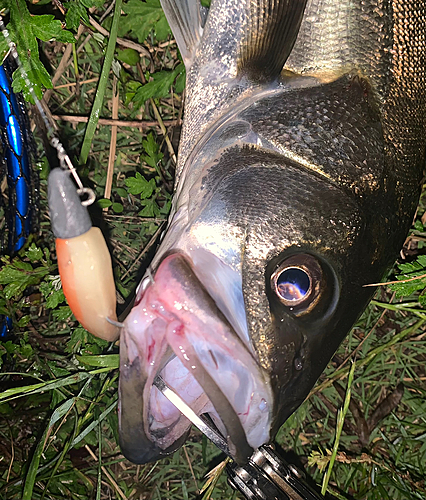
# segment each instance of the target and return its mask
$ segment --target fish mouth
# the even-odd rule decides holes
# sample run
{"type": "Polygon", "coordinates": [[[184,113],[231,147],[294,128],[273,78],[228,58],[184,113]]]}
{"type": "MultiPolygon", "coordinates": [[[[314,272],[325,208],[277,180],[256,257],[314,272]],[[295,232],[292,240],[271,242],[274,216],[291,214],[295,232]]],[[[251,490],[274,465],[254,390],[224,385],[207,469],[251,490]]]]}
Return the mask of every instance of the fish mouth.
{"type": "Polygon", "coordinates": [[[173,253],[163,259],[153,279],[144,290],[139,291],[136,304],[125,321],[120,340],[119,432],[121,449],[128,459],[136,463],[144,463],[156,460],[174,451],[183,444],[192,424],[152,383],[158,373],[164,380],[198,415],[207,414],[227,441],[232,456],[239,463],[244,463],[255,449],[269,440],[273,401],[268,375],[260,366],[249,347],[240,338],[195,273],[192,261],[182,253],[173,253]]]}

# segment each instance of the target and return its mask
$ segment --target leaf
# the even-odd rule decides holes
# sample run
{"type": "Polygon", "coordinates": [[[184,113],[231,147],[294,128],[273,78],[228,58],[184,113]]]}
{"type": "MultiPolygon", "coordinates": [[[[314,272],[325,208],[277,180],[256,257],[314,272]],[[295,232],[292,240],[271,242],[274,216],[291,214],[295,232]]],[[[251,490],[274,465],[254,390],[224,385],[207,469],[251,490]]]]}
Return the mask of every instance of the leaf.
{"type": "MultiPolygon", "coordinates": [[[[397,275],[396,278],[402,283],[396,283],[389,285],[390,289],[396,292],[397,297],[408,296],[419,290],[423,290],[426,286],[426,277],[424,276],[426,273],[426,255],[419,255],[415,261],[408,263],[399,264],[398,267],[402,274],[397,275]],[[412,279],[417,277],[418,275],[419,279],[412,279]]],[[[425,300],[419,298],[420,303],[425,300]]]]}
{"type": "MultiPolygon", "coordinates": [[[[42,88],[52,88],[50,76],[40,61],[37,37],[44,41],[55,40],[74,43],[75,39],[72,33],[62,29],[62,25],[59,20],[55,20],[53,15],[30,16],[25,0],[14,0],[9,2],[10,16],[10,21],[7,26],[11,39],[16,45],[22,64],[24,70],[27,74],[29,80],[37,97],[41,99],[42,93],[42,88]]],[[[15,92],[23,91],[25,98],[31,102],[34,102],[32,96],[20,69],[13,73],[13,82],[12,87],[15,92]]]]}
{"type": "Polygon", "coordinates": [[[22,328],[26,326],[31,320],[31,316],[27,315],[25,315],[17,322],[18,326],[22,328]]]}
{"type": "Polygon", "coordinates": [[[112,201],[108,199],[102,198],[104,199],[99,199],[97,202],[98,206],[103,209],[103,208],[107,208],[111,206],[112,205],[112,201]]]}
{"type": "Polygon", "coordinates": [[[155,34],[158,41],[162,41],[166,40],[171,33],[171,30],[166,17],[162,16],[157,23],[155,27],[155,34]]]}
{"type": "Polygon", "coordinates": [[[47,267],[41,266],[34,269],[30,263],[21,261],[18,259],[14,259],[11,263],[4,266],[0,271],[0,284],[7,285],[3,292],[6,299],[17,298],[29,285],[38,285],[49,272],[49,268],[47,267]]]}
{"type": "Polygon", "coordinates": [[[134,177],[130,177],[125,180],[127,186],[131,194],[136,195],[140,194],[141,199],[149,198],[153,192],[156,187],[154,179],[147,181],[138,171],[134,177]]]}
{"type": "Polygon", "coordinates": [[[152,133],[147,135],[147,139],[142,141],[143,148],[148,155],[142,155],[141,158],[144,161],[150,166],[157,169],[159,163],[164,156],[159,150],[159,146],[152,133]]]}
{"type": "Polygon", "coordinates": [[[87,356],[76,356],[78,361],[89,366],[96,367],[100,367],[119,368],[119,354],[111,354],[109,355],[87,356]]]}
{"type": "Polygon", "coordinates": [[[57,309],[53,310],[52,313],[53,317],[60,321],[65,321],[69,318],[71,317],[72,313],[71,309],[67,306],[62,306],[57,309]]]}
{"type": "Polygon", "coordinates": [[[68,9],[65,17],[66,21],[66,25],[68,29],[77,29],[80,23],[81,18],[86,24],[89,24],[89,19],[87,11],[85,7],[82,3],[77,0],[73,1],[64,3],[64,6],[68,9]]]}
{"type": "Polygon", "coordinates": [[[50,295],[48,297],[46,301],[46,308],[50,309],[54,309],[61,303],[65,301],[65,297],[63,292],[62,289],[61,290],[55,291],[50,295]]]}
{"type": "Polygon", "coordinates": [[[127,198],[128,193],[127,192],[124,188],[116,188],[116,193],[122,198],[127,198]]]}
{"type": "Polygon", "coordinates": [[[124,210],[124,208],[122,204],[117,202],[112,204],[112,208],[115,213],[122,213],[124,210]]]}
{"type": "Polygon", "coordinates": [[[74,43],[75,41],[74,35],[70,32],[62,29],[62,24],[60,20],[55,20],[53,15],[39,15],[37,16],[30,16],[31,23],[33,32],[35,36],[43,41],[48,41],[55,39],[58,41],[66,43],[74,43]]]}
{"type": "Polygon", "coordinates": [[[167,97],[170,93],[170,89],[174,82],[177,76],[185,72],[185,68],[182,62],[172,71],[165,70],[152,74],[152,80],[138,88],[132,100],[136,108],[141,108],[148,99],[153,98],[167,97]]]}
{"type": "Polygon", "coordinates": [[[117,59],[131,66],[135,66],[140,60],[140,58],[139,54],[136,50],[128,48],[128,49],[117,50],[117,56],[116,54],[117,59]]]}
{"type": "Polygon", "coordinates": [[[145,207],[140,211],[138,215],[142,217],[158,217],[160,214],[160,210],[156,202],[151,198],[145,200],[143,200],[142,203],[145,207]]]}
{"type": "Polygon", "coordinates": [[[92,346],[102,348],[98,350],[104,349],[108,346],[108,342],[102,339],[95,337],[82,327],[77,327],[71,334],[71,338],[67,344],[66,351],[70,353],[75,353],[79,352],[87,346],[92,347],[92,346]]]}
{"type": "Polygon", "coordinates": [[[126,15],[122,17],[119,30],[120,36],[124,36],[128,33],[137,38],[140,44],[144,42],[152,29],[157,34],[158,40],[164,40],[171,33],[169,28],[159,0],[149,0],[145,1],[139,0],[130,0],[123,5],[123,10],[126,15]]]}
{"type": "Polygon", "coordinates": [[[33,242],[26,252],[25,256],[26,255],[30,261],[34,262],[39,261],[43,258],[43,253],[41,249],[37,247],[33,242]]]}

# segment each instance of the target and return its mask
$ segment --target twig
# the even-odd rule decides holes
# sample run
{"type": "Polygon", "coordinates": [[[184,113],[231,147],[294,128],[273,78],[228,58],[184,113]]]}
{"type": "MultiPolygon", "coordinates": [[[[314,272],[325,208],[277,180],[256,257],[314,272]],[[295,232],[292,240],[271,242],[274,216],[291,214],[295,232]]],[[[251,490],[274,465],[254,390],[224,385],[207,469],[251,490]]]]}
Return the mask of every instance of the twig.
{"type": "MultiPolygon", "coordinates": [[[[151,55],[149,51],[143,46],[132,41],[117,37],[116,42],[118,45],[136,50],[139,53],[151,60],[151,55]]],[[[90,23],[96,30],[107,38],[111,37],[110,36],[110,32],[101,26],[96,20],[89,16],[90,23]]]]}
{"type": "MultiPolygon", "coordinates": [[[[103,125],[123,127],[127,127],[138,128],[140,127],[145,128],[154,127],[159,125],[157,121],[121,120],[100,118],[98,121],[98,124],[103,125]]],[[[60,120],[69,122],[74,123],[87,123],[90,118],[86,116],[64,115],[52,115],[54,120],[60,120]]],[[[172,126],[180,124],[179,120],[167,120],[162,123],[172,126]]]]}
{"type": "MultiPolygon", "coordinates": [[[[63,88],[67,88],[78,85],[77,84],[77,82],[70,82],[70,83],[54,86],[54,89],[52,90],[55,90],[63,88]]],[[[98,77],[94,78],[93,78],[79,82],[80,85],[91,83],[98,81],[98,77]]]]}
{"type": "Polygon", "coordinates": [[[417,276],[410,278],[409,278],[402,280],[391,281],[382,283],[378,283],[370,284],[363,285],[363,287],[380,286],[395,284],[401,284],[421,279],[426,278],[426,274],[422,274],[422,275],[417,276]]]}
{"type": "Polygon", "coordinates": [[[198,496],[199,492],[199,488],[197,482],[189,456],[185,445],[183,448],[186,458],[190,471],[196,487],[196,493],[198,496]]]}
{"type": "MultiPolygon", "coordinates": [[[[107,175],[106,179],[105,192],[104,196],[107,200],[111,197],[111,193],[113,176],[115,159],[116,154],[117,136],[117,125],[113,125],[111,128],[111,137],[109,154],[107,175]]],[[[114,74],[113,79],[113,86],[112,109],[112,119],[118,119],[119,95],[117,82],[117,78],[114,74]]],[[[108,206],[103,210],[108,212],[108,206]]]]}
{"type": "MultiPolygon", "coordinates": [[[[73,45],[71,43],[67,45],[62,58],[60,62],[52,79],[52,85],[54,86],[58,82],[62,75],[65,70],[70,63],[72,57],[73,45]]],[[[48,89],[44,94],[43,99],[43,103],[48,104],[54,90],[55,89],[48,89]]],[[[80,25],[78,29],[76,39],[78,40],[84,29],[84,25],[80,25]]]]}

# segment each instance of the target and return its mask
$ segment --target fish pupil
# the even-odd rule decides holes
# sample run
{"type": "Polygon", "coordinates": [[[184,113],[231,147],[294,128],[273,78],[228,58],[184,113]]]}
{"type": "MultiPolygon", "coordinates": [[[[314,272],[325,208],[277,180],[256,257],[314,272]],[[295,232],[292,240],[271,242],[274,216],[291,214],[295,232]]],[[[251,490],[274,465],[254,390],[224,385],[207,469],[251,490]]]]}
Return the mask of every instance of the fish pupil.
{"type": "Polygon", "coordinates": [[[295,301],[299,301],[305,298],[310,290],[311,282],[309,275],[303,270],[299,268],[286,268],[279,276],[276,282],[277,291],[281,298],[290,302],[295,301]]]}

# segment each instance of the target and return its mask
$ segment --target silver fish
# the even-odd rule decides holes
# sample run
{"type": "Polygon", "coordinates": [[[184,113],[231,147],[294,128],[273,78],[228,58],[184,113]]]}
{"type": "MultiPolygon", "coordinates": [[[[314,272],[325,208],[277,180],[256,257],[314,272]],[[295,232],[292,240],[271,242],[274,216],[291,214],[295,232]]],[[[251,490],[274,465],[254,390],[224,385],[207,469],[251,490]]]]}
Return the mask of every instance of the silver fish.
{"type": "Polygon", "coordinates": [[[243,463],[255,448],[271,440],[281,425],[301,403],[370,299],[373,290],[362,285],[379,281],[394,261],[408,231],[416,207],[425,158],[426,3],[419,0],[213,0],[204,24],[197,0],[161,0],[187,68],[186,102],[173,206],[166,234],[152,264],[153,273],[141,281],[134,307],[127,318],[120,339],[120,383],[119,426],[121,450],[132,462],[142,463],[155,460],[177,449],[186,439],[191,423],[152,385],[157,373],[199,414],[207,413],[224,436],[235,459],[243,463]]]}

